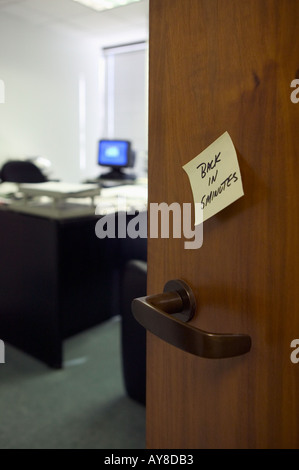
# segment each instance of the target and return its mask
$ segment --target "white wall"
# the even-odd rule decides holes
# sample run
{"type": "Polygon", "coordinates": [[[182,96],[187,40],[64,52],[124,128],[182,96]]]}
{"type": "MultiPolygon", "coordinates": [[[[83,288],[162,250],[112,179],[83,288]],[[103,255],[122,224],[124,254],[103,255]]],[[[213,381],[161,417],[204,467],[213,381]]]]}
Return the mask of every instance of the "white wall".
{"type": "Polygon", "coordinates": [[[101,73],[99,74],[99,57],[101,53],[100,44],[94,39],[73,32],[35,26],[4,14],[0,19],[0,78],[5,84],[5,103],[0,105],[0,165],[8,158],[24,158],[38,155],[48,158],[52,164],[52,176],[67,181],[77,182],[89,177],[97,176],[99,170],[96,164],[96,149],[98,139],[102,137],[104,132],[104,82],[104,63],[100,63],[101,73]],[[79,81],[81,85],[81,106],[79,96],[79,81]],[[84,104],[84,94],[86,99],[86,108],[84,104]]]}

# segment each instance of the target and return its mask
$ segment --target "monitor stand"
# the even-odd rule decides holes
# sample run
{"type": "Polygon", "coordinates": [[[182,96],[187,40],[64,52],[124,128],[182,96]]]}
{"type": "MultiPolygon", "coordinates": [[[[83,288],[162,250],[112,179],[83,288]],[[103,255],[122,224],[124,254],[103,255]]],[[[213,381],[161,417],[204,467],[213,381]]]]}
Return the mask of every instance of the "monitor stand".
{"type": "Polygon", "coordinates": [[[121,169],[115,169],[115,168],[110,171],[110,172],[103,174],[102,173],[99,177],[100,180],[104,179],[105,180],[110,180],[114,181],[115,180],[117,181],[134,180],[136,179],[136,176],[132,174],[127,174],[122,172],[121,169]]]}

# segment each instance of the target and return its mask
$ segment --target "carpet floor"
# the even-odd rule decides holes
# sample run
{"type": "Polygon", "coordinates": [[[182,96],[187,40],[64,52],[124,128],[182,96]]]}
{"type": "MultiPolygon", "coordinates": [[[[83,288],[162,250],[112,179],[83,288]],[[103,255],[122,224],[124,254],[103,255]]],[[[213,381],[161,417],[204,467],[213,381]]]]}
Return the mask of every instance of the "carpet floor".
{"type": "Polygon", "coordinates": [[[5,363],[0,365],[0,449],[145,449],[145,408],[127,396],[123,385],[120,344],[120,320],[116,318],[64,341],[64,367],[60,370],[54,370],[7,344],[5,346],[5,363]]]}

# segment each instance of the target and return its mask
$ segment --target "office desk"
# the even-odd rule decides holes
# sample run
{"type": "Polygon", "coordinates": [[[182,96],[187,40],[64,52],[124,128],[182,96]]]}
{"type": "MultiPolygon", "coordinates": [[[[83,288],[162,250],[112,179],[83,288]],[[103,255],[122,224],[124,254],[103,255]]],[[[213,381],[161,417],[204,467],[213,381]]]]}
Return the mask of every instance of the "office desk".
{"type": "Polygon", "coordinates": [[[96,325],[118,313],[118,286],[119,244],[117,239],[98,239],[95,234],[95,224],[101,215],[83,215],[75,217],[51,217],[48,212],[43,216],[10,209],[0,210],[0,242],[1,250],[0,285],[1,292],[0,315],[0,338],[17,347],[53,367],[63,367],[63,339],[96,325]]]}

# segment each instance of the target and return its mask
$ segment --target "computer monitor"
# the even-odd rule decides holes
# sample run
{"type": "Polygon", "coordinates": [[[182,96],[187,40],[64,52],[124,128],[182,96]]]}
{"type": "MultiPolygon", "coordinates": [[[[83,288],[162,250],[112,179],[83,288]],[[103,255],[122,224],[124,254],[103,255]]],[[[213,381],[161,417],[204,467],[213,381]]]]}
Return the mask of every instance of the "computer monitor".
{"type": "Polygon", "coordinates": [[[110,167],[111,171],[107,173],[100,175],[100,178],[109,179],[116,179],[120,180],[125,179],[135,179],[134,175],[123,172],[123,169],[127,168],[131,168],[134,166],[135,154],[131,147],[131,142],[127,140],[111,139],[100,139],[98,146],[98,155],[97,159],[98,165],[105,167],[110,167]]]}

